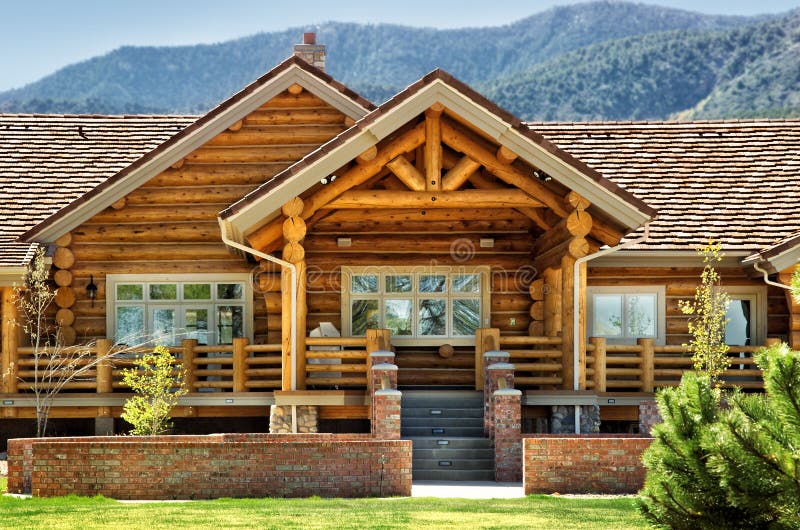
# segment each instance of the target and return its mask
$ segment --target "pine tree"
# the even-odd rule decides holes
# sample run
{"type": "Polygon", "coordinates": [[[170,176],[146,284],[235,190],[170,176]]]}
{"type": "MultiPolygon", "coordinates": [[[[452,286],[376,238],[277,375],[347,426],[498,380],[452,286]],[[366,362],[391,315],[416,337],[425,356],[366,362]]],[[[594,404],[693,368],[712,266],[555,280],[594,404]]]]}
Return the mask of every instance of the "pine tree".
{"type": "Polygon", "coordinates": [[[714,388],[709,377],[688,371],[677,388],[660,390],[657,398],[663,422],[653,427],[654,441],[642,458],[648,471],[644,488],[638,501],[640,510],[651,523],[677,529],[741,529],[745,513],[730,503],[717,475],[706,466],[710,454],[701,444],[704,435],[719,419],[720,391],[714,388]]]}
{"type": "Polygon", "coordinates": [[[747,395],[737,392],[730,398],[731,410],[722,415],[720,422],[707,431],[703,444],[712,454],[708,464],[719,477],[730,501],[748,512],[751,522],[771,528],[800,528],[800,353],[791,351],[787,345],[781,344],[763,350],[756,359],[764,374],[766,395],[747,395]]]}

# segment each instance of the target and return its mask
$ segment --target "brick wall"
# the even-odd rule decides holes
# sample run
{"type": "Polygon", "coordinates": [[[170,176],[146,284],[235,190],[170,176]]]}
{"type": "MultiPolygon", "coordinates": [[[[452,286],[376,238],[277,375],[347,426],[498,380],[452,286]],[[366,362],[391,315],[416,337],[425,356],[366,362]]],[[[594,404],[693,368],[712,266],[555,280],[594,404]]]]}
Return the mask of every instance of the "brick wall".
{"type": "Polygon", "coordinates": [[[9,469],[9,492],[21,492],[24,487],[25,451],[29,446],[30,492],[37,496],[56,496],[72,494],[91,496],[98,494],[119,499],[207,499],[223,497],[302,497],[314,495],[330,497],[407,496],[411,493],[412,446],[410,441],[373,439],[368,435],[307,434],[300,435],[234,434],[203,436],[49,438],[38,440],[22,439],[9,441],[9,464],[14,457],[13,471],[9,469]]]}
{"type": "Polygon", "coordinates": [[[646,471],[641,461],[642,452],[652,443],[652,438],[624,435],[536,435],[523,439],[523,481],[526,494],[541,493],[592,493],[605,494],[636,493],[643,485],[646,471]]]}

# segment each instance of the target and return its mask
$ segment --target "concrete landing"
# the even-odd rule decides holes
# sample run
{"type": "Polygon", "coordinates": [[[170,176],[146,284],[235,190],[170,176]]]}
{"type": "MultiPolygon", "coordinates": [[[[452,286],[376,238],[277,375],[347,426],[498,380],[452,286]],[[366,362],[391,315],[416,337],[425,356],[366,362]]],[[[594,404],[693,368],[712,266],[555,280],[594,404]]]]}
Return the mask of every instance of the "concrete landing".
{"type": "Polygon", "coordinates": [[[475,499],[520,498],[525,496],[522,483],[502,483],[483,481],[415,481],[412,484],[412,497],[457,498],[475,499]]]}

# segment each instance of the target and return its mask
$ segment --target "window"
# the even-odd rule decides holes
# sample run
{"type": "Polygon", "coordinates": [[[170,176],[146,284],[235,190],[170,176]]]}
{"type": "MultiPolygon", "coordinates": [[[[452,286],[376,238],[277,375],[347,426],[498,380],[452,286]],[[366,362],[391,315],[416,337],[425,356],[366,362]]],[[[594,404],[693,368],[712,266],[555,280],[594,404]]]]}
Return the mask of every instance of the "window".
{"type": "Polygon", "coordinates": [[[587,287],[588,314],[587,319],[587,331],[589,336],[606,337],[612,343],[631,343],[640,338],[654,338],[659,345],[665,343],[665,323],[664,312],[665,288],[660,286],[635,287],[587,287]]]}
{"type": "Polygon", "coordinates": [[[394,341],[398,343],[434,344],[446,341],[456,344],[467,344],[473,341],[475,329],[488,324],[484,320],[484,307],[488,313],[488,268],[429,268],[366,267],[357,269],[347,269],[343,270],[342,305],[343,323],[345,335],[364,336],[367,329],[385,328],[390,330],[394,341]]]}
{"type": "Polygon", "coordinates": [[[725,342],[729,345],[741,346],[762,344],[766,337],[766,298],[767,294],[765,286],[725,286],[724,288],[731,300],[726,312],[727,322],[725,334],[725,342]]]}
{"type": "Polygon", "coordinates": [[[108,275],[106,279],[107,329],[114,331],[115,340],[122,343],[153,342],[168,345],[177,345],[185,338],[196,339],[199,344],[231,344],[234,337],[252,336],[250,321],[246,316],[252,314],[252,296],[247,275],[198,275],[179,276],[125,275],[108,275]]]}

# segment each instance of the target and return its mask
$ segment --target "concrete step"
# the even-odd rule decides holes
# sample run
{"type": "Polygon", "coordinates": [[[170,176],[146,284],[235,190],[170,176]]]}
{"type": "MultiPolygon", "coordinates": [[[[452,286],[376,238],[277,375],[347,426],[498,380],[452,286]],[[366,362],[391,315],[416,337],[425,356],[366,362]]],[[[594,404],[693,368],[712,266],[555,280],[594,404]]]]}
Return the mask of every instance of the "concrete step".
{"type": "Polygon", "coordinates": [[[494,451],[490,448],[486,448],[466,449],[468,448],[456,449],[445,448],[437,449],[413,449],[413,455],[414,463],[417,459],[426,460],[438,460],[481,459],[488,459],[490,460],[494,458],[494,451]]]}
{"type": "Polygon", "coordinates": [[[494,481],[494,470],[458,470],[441,468],[434,470],[412,470],[412,480],[441,481],[494,481]]]}
{"type": "Polygon", "coordinates": [[[451,470],[480,470],[484,471],[493,470],[494,463],[494,459],[470,459],[464,458],[460,459],[454,458],[443,458],[441,459],[413,459],[414,470],[420,471],[429,470],[438,470],[442,469],[451,470]]]}
{"type": "Polygon", "coordinates": [[[406,408],[483,408],[483,393],[474,391],[440,390],[442,391],[420,390],[404,390],[402,396],[401,407],[406,408]]]}
{"type": "Polygon", "coordinates": [[[447,418],[437,417],[433,418],[401,418],[401,429],[409,428],[424,427],[436,428],[440,427],[449,428],[459,427],[468,428],[478,428],[483,429],[483,418],[447,418]]]}
{"type": "MultiPolygon", "coordinates": [[[[481,437],[421,437],[410,438],[413,444],[413,450],[430,449],[485,449],[494,450],[490,439],[481,437]]],[[[406,440],[410,437],[404,437],[406,440]]]]}
{"type": "Polygon", "coordinates": [[[401,409],[401,415],[403,419],[409,418],[483,418],[484,414],[484,407],[460,408],[446,408],[434,405],[429,407],[406,407],[401,409]]]}
{"type": "Polygon", "coordinates": [[[453,437],[471,437],[482,438],[484,434],[482,423],[480,427],[438,427],[434,426],[422,427],[407,427],[401,424],[401,433],[402,437],[412,438],[417,437],[442,437],[446,438],[453,437]]]}

